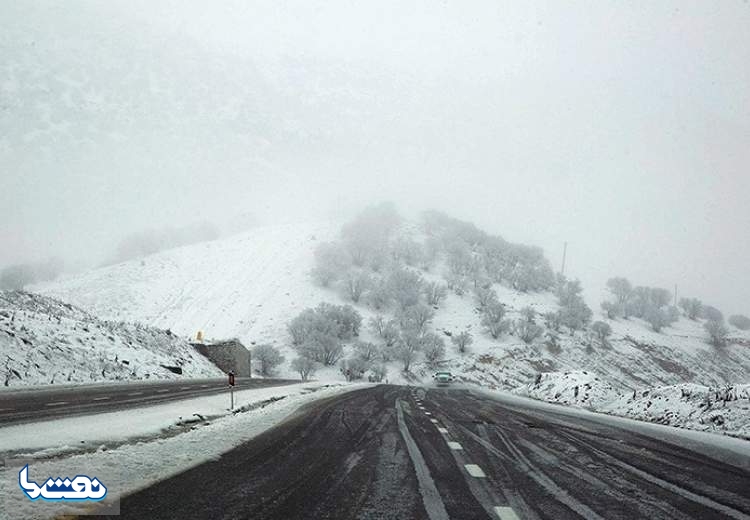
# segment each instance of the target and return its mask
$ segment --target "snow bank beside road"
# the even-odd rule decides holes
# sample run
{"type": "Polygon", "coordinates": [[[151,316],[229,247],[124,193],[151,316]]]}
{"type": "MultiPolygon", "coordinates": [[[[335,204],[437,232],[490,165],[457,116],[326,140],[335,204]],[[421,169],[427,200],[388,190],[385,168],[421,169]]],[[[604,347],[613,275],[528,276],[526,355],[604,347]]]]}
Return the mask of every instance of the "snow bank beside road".
{"type": "Polygon", "coordinates": [[[681,384],[655,387],[629,392],[620,392],[597,375],[587,371],[541,373],[538,381],[513,390],[514,394],[553,403],[572,406],[643,421],[732,436],[750,440],[750,384],[736,385],[717,388],[693,384],[681,384]]]}

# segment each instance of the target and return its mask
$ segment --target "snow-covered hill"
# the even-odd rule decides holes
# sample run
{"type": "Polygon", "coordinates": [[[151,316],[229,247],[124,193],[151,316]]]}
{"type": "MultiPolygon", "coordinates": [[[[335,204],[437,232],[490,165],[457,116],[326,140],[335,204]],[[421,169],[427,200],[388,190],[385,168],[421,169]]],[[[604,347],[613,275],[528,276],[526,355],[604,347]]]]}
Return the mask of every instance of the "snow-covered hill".
{"type": "Polygon", "coordinates": [[[82,309],[55,299],[34,294],[13,291],[0,293],[0,385],[10,387],[28,385],[85,383],[117,380],[170,379],[188,377],[219,377],[222,372],[183,340],[171,332],[137,324],[100,320],[82,309]]]}
{"type": "Polygon", "coordinates": [[[31,287],[30,290],[58,298],[86,309],[103,319],[133,321],[174,331],[184,337],[194,337],[199,329],[209,338],[238,337],[249,345],[255,342],[286,343],[286,324],[296,313],[327,298],[327,292],[312,284],[309,277],[315,247],[320,241],[329,240],[336,234],[336,226],[326,223],[261,227],[250,232],[219,240],[172,249],[143,258],[98,269],[67,279],[31,287]]]}
{"type": "MultiPolygon", "coordinates": [[[[546,335],[529,345],[510,333],[493,340],[482,328],[476,300],[470,291],[462,295],[451,293],[437,306],[435,316],[428,328],[445,338],[449,350],[440,366],[453,372],[463,382],[514,391],[541,399],[658,421],[666,415],[685,418],[672,422],[685,426],[728,431],[739,436],[750,433],[742,400],[723,425],[705,421],[694,399],[681,404],[679,399],[667,399],[664,406],[674,405],[671,412],[665,409],[654,416],[631,395],[652,395],[685,385],[719,388],[746,383],[750,372],[750,335],[732,328],[728,344],[720,349],[708,344],[701,322],[683,317],[657,334],[641,319],[608,320],[597,312],[594,319],[606,320],[613,330],[605,344],[594,339],[589,331],[558,335],[554,345],[546,335]],[[451,347],[450,335],[468,330],[474,338],[468,353],[460,355],[451,347]]],[[[362,301],[355,304],[347,300],[340,289],[321,287],[313,282],[314,250],[319,243],[339,239],[339,226],[327,223],[259,227],[245,234],[165,251],[140,259],[102,268],[67,279],[35,286],[31,289],[78,305],[104,319],[134,321],[171,330],[186,338],[201,329],[208,338],[239,337],[245,344],[270,343],[280,348],[286,359],[278,375],[295,375],[288,363],[295,357],[286,323],[302,310],[322,302],[351,303],[364,318],[360,339],[376,343],[381,340],[365,324],[378,313],[362,301]]],[[[559,309],[556,296],[548,292],[520,292],[499,284],[492,285],[510,320],[518,320],[522,308],[531,306],[539,315],[559,309]]],[[[435,368],[419,361],[412,365],[412,374],[404,375],[395,361],[389,365],[389,381],[429,381],[435,368]]],[[[443,281],[443,267],[439,263],[419,273],[427,281],[443,281]]],[[[418,226],[406,222],[397,231],[419,241],[424,239],[418,226]]],[[[317,373],[325,378],[342,377],[334,366],[317,373]]]]}

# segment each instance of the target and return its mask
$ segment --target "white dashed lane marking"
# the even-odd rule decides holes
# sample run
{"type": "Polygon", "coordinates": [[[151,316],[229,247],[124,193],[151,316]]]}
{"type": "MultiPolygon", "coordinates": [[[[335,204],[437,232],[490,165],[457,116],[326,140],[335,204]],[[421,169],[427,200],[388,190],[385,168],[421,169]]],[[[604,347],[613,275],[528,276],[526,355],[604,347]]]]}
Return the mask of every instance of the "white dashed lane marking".
{"type": "Polygon", "coordinates": [[[12,408],[2,408],[1,410],[0,408],[0,412],[14,411],[16,409],[12,408]]]}
{"type": "Polygon", "coordinates": [[[134,396],[143,395],[143,392],[133,392],[126,395],[130,396],[134,396]]]}
{"type": "Polygon", "coordinates": [[[66,405],[69,403],[67,402],[61,401],[63,402],[58,402],[46,403],[45,407],[46,406],[50,406],[48,407],[55,406],[61,406],[66,405]]]}
{"type": "Polygon", "coordinates": [[[437,428],[439,432],[444,434],[448,434],[448,430],[445,428],[439,427],[437,428]]]}
{"type": "Polygon", "coordinates": [[[461,450],[463,449],[460,443],[451,441],[448,441],[447,443],[450,449],[455,450],[461,450]]]}
{"type": "Polygon", "coordinates": [[[466,464],[465,467],[466,471],[472,476],[478,478],[485,478],[486,476],[482,469],[477,465],[475,464],[466,464]]]}
{"type": "Polygon", "coordinates": [[[169,389],[161,389],[156,391],[158,393],[164,393],[169,391],[169,389]]]}
{"type": "Polygon", "coordinates": [[[188,390],[192,388],[189,386],[184,386],[179,388],[181,389],[179,390],[188,390]]]}
{"type": "Polygon", "coordinates": [[[201,385],[201,388],[209,388],[209,385],[201,385]]]}
{"type": "Polygon", "coordinates": [[[98,401],[109,400],[110,398],[110,396],[101,396],[99,397],[93,398],[93,401],[98,401]]]}
{"type": "Polygon", "coordinates": [[[494,508],[494,512],[499,516],[500,520],[519,520],[519,518],[511,507],[504,507],[498,506],[494,508]]]}
{"type": "Polygon", "coordinates": [[[435,419],[430,419],[430,420],[432,423],[436,424],[439,422],[435,419]]]}
{"type": "Polygon", "coordinates": [[[429,412],[425,412],[426,415],[429,416],[432,414],[429,412]]]}

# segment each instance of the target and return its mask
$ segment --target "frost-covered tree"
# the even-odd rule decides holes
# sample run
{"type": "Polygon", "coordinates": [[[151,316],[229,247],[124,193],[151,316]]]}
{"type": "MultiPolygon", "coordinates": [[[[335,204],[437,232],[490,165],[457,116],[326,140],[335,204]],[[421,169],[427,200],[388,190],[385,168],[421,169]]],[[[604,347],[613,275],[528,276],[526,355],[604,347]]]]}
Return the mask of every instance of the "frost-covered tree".
{"type": "Polygon", "coordinates": [[[415,266],[420,265],[422,259],[425,253],[421,244],[412,239],[404,237],[399,237],[392,243],[391,252],[393,259],[396,263],[402,263],[408,266],[415,266]]]}
{"type": "Polygon", "coordinates": [[[426,301],[428,305],[438,306],[441,300],[447,296],[447,287],[444,285],[434,281],[425,283],[423,289],[426,301]]]}
{"type": "Polygon", "coordinates": [[[543,332],[543,328],[536,324],[525,319],[520,319],[515,322],[514,329],[515,333],[524,343],[529,344],[533,343],[534,340],[541,336],[543,332]]]}
{"type": "Polygon", "coordinates": [[[303,357],[298,357],[291,361],[291,368],[295,371],[300,374],[300,378],[304,381],[307,381],[315,372],[317,368],[317,363],[309,358],[303,357]]]}
{"type": "Polygon", "coordinates": [[[522,318],[528,322],[534,323],[537,314],[535,310],[530,306],[524,306],[519,312],[522,318]]]}
{"type": "Polygon", "coordinates": [[[709,319],[703,325],[708,335],[709,342],[713,345],[719,347],[725,344],[728,331],[723,321],[709,319]]]}
{"type": "Polygon", "coordinates": [[[342,373],[348,381],[351,381],[361,379],[369,368],[369,363],[358,357],[351,357],[341,361],[340,365],[342,373]]]}
{"type": "Polygon", "coordinates": [[[392,298],[397,304],[402,309],[415,305],[420,302],[420,298],[422,293],[423,281],[422,277],[417,273],[411,270],[402,268],[395,268],[388,274],[388,284],[392,298]]]}
{"type": "Polygon", "coordinates": [[[401,330],[413,330],[419,332],[423,332],[427,324],[434,318],[435,312],[432,308],[419,302],[418,304],[405,308],[398,313],[396,318],[399,323],[401,330]]]}
{"type": "Polygon", "coordinates": [[[463,331],[459,333],[454,333],[451,337],[451,341],[459,353],[463,354],[467,352],[468,348],[473,342],[473,338],[471,334],[467,331],[463,331]]]}
{"type": "Polygon", "coordinates": [[[750,318],[744,315],[733,315],[728,320],[730,324],[738,329],[743,330],[750,330],[750,318]]]}
{"type": "Polygon", "coordinates": [[[365,270],[358,268],[352,268],[343,276],[342,285],[345,296],[355,303],[358,303],[363,293],[372,285],[373,281],[372,277],[365,270]]]}
{"type": "Polygon", "coordinates": [[[380,351],[377,345],[370,342],[360,341],[356,341],[353,345],[353,350],[356,356],[368,362],[374,361],[379,355],[380,351]]]}
{"type": "Polygon", "coordinates": [[[396,360],[400,361],[404,372],[408,372],[413,362],[417,359],[421,352],[423,345],[422,340],[422,336],[418,333],[414,331],[405,331],[400,336],[399,340],[394,346],[394,356],[396,360]]]}
{"type": "Polygon", "coordinates": [[[679,300],[679,307],[682,308],[685,314],[688,318],[692,320],[696,320],[701,314],[703,305],[700,299],[694,298],[686,298],[684,297],[679,300]]]}
{"type": "Polygon", "coordinates": [[[494,339],[498,339],[499,337],[510,329],[511,324],[509,320],[504,319],[506,312],[505,308],[500,302],[492,302],[483,309],[482,314],[481,323],[494,339]]]}
{"type": "Polygon", "coordinates": [[[564,277],[560,276],[558,281],[557,292],[558,300],[560,307],[558,311],[558,319],[561,324],[569,328],[571,331],[580,330],[586,327],[590,321],[593,315],[592,311],[586,304],[582,296],[582,287],[579,280],[568,280],[564,277]]]}
{"type": "Polygon", "coordinates": [[[284,362],[284,356],[280,353],[279,349],[269,344],[259,344],[252,348],[252,357],[257,361],[260,366],[260,373],[265,376],[272,375],[276,367],[284,362]]]}
{"type": "Polygon", "coordinates": [[[428,332],[423,335],[422,339],[423,349],[425,360],[429,366],[433,367],[436,366],[437,362],[444,359],[446,351],[445,344],[443,338],[432,332],[428,332]]]}
{"type": "Polygon", "coordinates": [[[481,286],[474,289],[474,293],[476,302],[479,308],[482,309],[486,308],[490,304],[498,302],[498,297],[496,291],[490,287],[485,287],[481,286]]]}
{"type": "Polygon", "coordinates": [[[595,321],[591,326],[592,331],[602,344],[606,343],[607,339],[612,333],[612,329],[610,325],[605,322],[601,321],[595,321]]]}
{"type": "Polygon", "coordinates": [[[392,297],[390,289],[386,281],[379,277],[374,277],[371,282],[369,290],[366,295],[366,300],[368,305],[377,311],[381,311],[387,308],[390,304],[392,300],[392,297]]]}
{"type": "Polygon", "coordinates": [[[607,282],[607,288],[614,298],[614,303],[616,303],[620,309],[624,309],[632,294],[633,290],[632,285],[627,278],[621,277],[612,277],[607,282]]]}

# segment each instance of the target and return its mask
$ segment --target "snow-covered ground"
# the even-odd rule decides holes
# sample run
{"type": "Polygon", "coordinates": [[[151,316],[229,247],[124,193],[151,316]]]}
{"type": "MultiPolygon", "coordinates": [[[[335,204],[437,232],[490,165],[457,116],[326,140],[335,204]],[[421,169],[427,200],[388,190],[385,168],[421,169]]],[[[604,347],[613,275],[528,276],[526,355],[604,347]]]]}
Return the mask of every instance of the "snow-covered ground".
{"type": "Polygon", "coordinates": [[[21,292],[0,292],[0,387],[11,387],[46,384],[69,384],[121,380],[166,379],[221,376],[222,372],[206,358],[193,349],[185,340],[167,331],[137,324],[101,320],[84,310],[52,298],[21,292]],[[176,368],[182,369],[181,376],[174,372],[176,368]]]}
{"type": "MultiPolygon", "coordinates": [[[[259,434],[282,421],[301,406],[312,401],[351,391],[364,386],[340,384],[328,386],[318,382],[303,385],[238,392],[244,406],[267,401],[273,397],[284,398],[245,412],[227,415],[193,427],[177,435],[162,436],[151,440],[141,440],[108,448],[106,443],[97,451],[73,454],[65,457],[29,459],[16,455],[16,460],[24,460],[20,467],[7,465],[0,469],[0,519],[23,519],[46,518],[59,513],[59,505],[29,500],[18,490],[18,470],[29,460],[29,474],[37,481],[80,474],[95,476],[108,487],[108,499],[113,499],[212,459],[259,434]]],[[[176,415],[200,410],[208,413],[222,410],[222,404],[210,397],[151,407],[162,411],[155,412],[139,409],[109,414],[116,425],[127,425],[129,417],[138,424],[133,432],[155,432],[176,419],[176,415]]],[[[57,434],[63,443],[73,439],[57,421],[53,424],[56,432],[33,432],[40,425],[16,426],[0,430],[0,436],[5,447],[12,446],[6,441],[5,430],[25,429],[30,435],[52,440],[57,434]]],[[[102,420],[102,415],[79,418],[82,424],[90,425],[110,439],[121,438],[121,434],[104,431],[115,427],[102,420]],[[96,422],[103,422],[107,427],[103,430],[96,422]]],[[[13,434],[16,447],[38,444],[25,442],[20,436],[13,434]]],[[[55,450],[37,451],[36,456],[42,456],[55,450]]]]}

